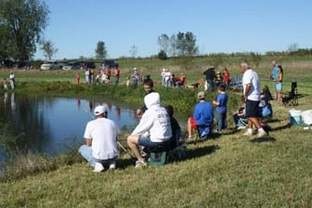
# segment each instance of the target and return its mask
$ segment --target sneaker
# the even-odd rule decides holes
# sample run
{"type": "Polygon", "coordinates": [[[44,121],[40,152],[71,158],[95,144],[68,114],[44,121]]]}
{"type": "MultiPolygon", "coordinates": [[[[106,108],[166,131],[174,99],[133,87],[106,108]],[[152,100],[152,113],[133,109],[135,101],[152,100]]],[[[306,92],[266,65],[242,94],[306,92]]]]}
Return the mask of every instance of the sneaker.
{"type": "Polygon", "coordinates": [[[93,172],[102,172],[104,169],[103,165],[101,163],[97,162],[96,161],[95,166],[93,172]]]}
{"type": "Polygon", "coordinates": [[[116,169],[116,162],[112,162],[111,164],[110,162],[109,169],[110,170],[116,169]]]}
{"type": "Polygon", "coordinates": [[[237,129],[238,130],[246,129],[246,126],[238,126],[237,129]]]}
{"type": "Polygon", "coordinates": [[[259,138],[261,138],[267,135],[266,131],[262,128],[261,128],[257,130],[259,131],[258,132],[256,137],[259,138]]]}
{"type": "Polygon", "coordinates": [[[242,135],[247,136],[252,136],[253,134],[253,132],[251,128],[246,129],[248,130],[242,135]]]}
{"type": "Polygon", "coordinates": [[[144,161],[137,160],[135,166],[135,168],[138,168],[147,166],[146,162],[144,161]]]}

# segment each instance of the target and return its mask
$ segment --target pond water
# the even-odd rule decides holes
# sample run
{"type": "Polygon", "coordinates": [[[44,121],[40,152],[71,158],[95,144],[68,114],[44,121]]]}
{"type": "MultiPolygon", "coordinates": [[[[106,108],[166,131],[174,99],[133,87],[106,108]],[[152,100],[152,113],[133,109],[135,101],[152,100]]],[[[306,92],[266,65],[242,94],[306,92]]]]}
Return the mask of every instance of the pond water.
{"type": "Polygon", "coordinates": [[[83,134],[87,122],[93,119],[93,110],[95,106],[104,102],[108,104],[109,108],[108,117],[116,122],[121,130],[130,132],[134,128],[138,121],[135,115],[135,110],[129,108],[121,105],[116,105],[107,101],[108,99],[91,98],[91,99],[52,97],[24,96],[6,92],[6,93],[0,96],[0,122],[5,123],[5,130],[3,134],[15,135],[13,137],[9,137],[11,141],[4,140],[0,138],[0,159],[4,160],[5,156],[4,149],[17,149],[21,151],[29,151],[48,154],[49,155],[56,155],[73,148],[77,148],[79,144],[83,143],[83,134]]]}

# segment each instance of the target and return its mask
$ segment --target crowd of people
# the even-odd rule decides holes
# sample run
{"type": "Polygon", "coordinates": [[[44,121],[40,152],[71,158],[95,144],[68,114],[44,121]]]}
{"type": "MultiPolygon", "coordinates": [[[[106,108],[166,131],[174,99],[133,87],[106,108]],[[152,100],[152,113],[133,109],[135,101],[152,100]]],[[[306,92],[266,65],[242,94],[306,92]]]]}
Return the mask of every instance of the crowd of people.
{"type": "MultiPolygon", "coordinates": [[[[183,142],[181,128],[174,116],[174,110],[173,106],[161,106],[161,97],[159,93],[155,92],[153,80],[149,78],[143,80],[143,87],[145,92],[144,101],[144,106],[137,110],[137,115],[139,122],[137,126],[127,138],[127,142],[128,146],[136,160],[135,167],[147,166],[145,155],[156,149],[165,149],[169,151],[177,147],[183,142]]],[[[228,69],[225,68],[222,74],[222,79],[218,78],[218,73],[214,75],[214,68],[210,68],[204,72],[208,87],[206,91],[201,91],[197,93],[198,102],[194,107],[194,113],[188,118],[187,125],[188,138],[192,138],[195,134],[201,140],[211,139],[212,133],[222,134],[227,127],[228,101],[229,100],[227,90],[231,79],[228,69]],[[214,100],[210,101],[206,99],[206,94],[213,90],[216,86],[218,91],[214,100]]],[[[269,128],[266,122],[266,118],[272,118],[273,110],[270,102],[272,96],[267,85],[261,91],[260,86],[260,80],[257,72],[246,63],[241,63],[240,67],[243,75],[242,79],[243,91],[240,104],[237,111],[233,115],[234,124],[237,129],[247,129],[242,135],[250,137],[257,133],[256,138],[261,138],[267,135],[269,128]]],[[[118,130],[115,123],[107,117],[107,107],[103,106],[99,106],[94,109],[95,120],[89,122],[86,127],[84,136],[86,143],[79,150],[81,154],[94,168],[94,172],[100,172],[106,169],[114,169],[116,166],[116,159],[119,155],[117,145],[117,138],[118,130]]],[[[164,87],[169,87],[168,80],[170,80],[169,71],[163,69],[161,77],[161,82],[164,87]]],[[[273,66],[272,75],[275,86],[281,82],[281,78],[276,75],[273,71],[275,66],[273,66]]],[[[133,73],[134,75],[138,72],[134,69],[133,73]]]]}
{"type": "Polygon", "coordinates": [[[180,74],[180,76],[176,76],[174,73],[170,72],[170,70],[163,68],[161,74],[160,73],[161,79],[161,85],[165,87],[185,87],[186,85],[186,75],[183,73],[180,74]]]}
{"type": "MultiPolygon", "coordinates": [[[[112,83],[117,84],[119,83],[120,75],[120,70],[119,65],[117,65],[113,67],[113,68],[105,66],[102,66],[100,69],[96,70],[84,67],[83,66],[84,69],[85,83],[90,84],[110,84],[112,83]]],[[[76,82],[79,86],[80,82],[80,75],[78,71],[75,76],[76,80],[76,82]]]]}

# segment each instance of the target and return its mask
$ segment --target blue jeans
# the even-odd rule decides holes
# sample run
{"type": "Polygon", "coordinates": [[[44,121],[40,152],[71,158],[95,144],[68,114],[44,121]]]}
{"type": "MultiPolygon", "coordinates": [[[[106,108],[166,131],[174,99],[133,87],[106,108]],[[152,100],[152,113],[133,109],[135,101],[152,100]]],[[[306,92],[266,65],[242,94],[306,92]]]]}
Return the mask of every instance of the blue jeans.
{"type": "Polygon", "coordinates": [[[78,149],[80,150],[78,150],[82,157],[88,161],[88,162],[91,167],[94,167],[96,162],[102,163],[104,167],[105,166],[108,165],[116,161],[116,158],[114,158],[106,160],[101,160],[95,159],[92,155],[92,150],[91,146],[83,145],[78,149]]]}
{"type": "Polygon", "coordinates": [[[217,111],[215,111],[215,116],[217,125],[217,129],[220,130],[225,129],[226,127],[226,112],[222,113],[221,113],[217,111]]]}
{"type": "Polygon", "coordinates": [[[207,140],[210,135],[211,135],[212,129],[210,126],[204,125],[197,125],[198,132],[200,139],[205,140],[206,138],[207,140]]]}

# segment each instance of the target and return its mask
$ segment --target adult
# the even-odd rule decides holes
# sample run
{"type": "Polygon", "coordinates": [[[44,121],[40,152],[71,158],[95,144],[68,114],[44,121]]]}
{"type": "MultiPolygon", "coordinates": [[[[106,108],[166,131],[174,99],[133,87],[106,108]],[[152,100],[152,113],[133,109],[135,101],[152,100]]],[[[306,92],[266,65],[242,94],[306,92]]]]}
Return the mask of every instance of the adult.
{"type": "Polygon", "coordinates": [[[85,81],[88,85],[89,83],[89,75],[90,71],[87,69],[85,69],[85,81]]]}
{"type": "Polygon", "coordinates": [[[142,146],[148,149],[151,148],[161,148],[165,146],[170,145],[170,139],[172,136],[172,132],[171,128],[170,119],[166,110],[166,109],[160,106],[160,95],[156,92],[152,92],[144,97],[144,102],[147,108],[142,117],[138,125],[127,139],[128,145],[136,157],[137,159],[135,167],[147,166],[144,159],[141,155],[138,146],[142,146]]]}
{"type": "Polygon", "coordinates": [[[204,74],[206,81],[206,85],[205,90],[208,90],[210,92],[214,90],[215,88],[215,82],[216,76],[215,69],[214,67],[210,67],[205,71],[202,73],[204,74]]]}
{"type": "Polygon", "coordinates": [[[91,167],[94,167],[94,172],[100,172],[107,168],[111,169],[115,169],[116,165],[116,160],[119,154],[117,147],[117,139],[118,129],[115,123],[111,120],[107,118],[108,108],[106,105],[101,105],[94,108],[95,119],[87,123],[84,134],[85,141],[85,145],[82,145],[79,149],[80,154],[88,161],[91,167]]]}
{"type": "Polygon", "coordinates": [[[153,81],[149,76],[149,79],[145,79],[143,83],[143,88],[145,92],[145,96],[146,95],[150,93],[154,92],[154,85],[153,81]]]}
{"type": "Polygon", "coordinates": [[[207,139],[211,135],[213,124],[213,117],[214,119],[213,111],[213,107],[211,103],[205,100],[205,93],[202,91],[197,94],[197,97],[199,101],[195,106],[193,116],[196,122],[197,127],[200,139],[207,139]]]}
{"type": "Polygon", "coordinates": [[[81,84],[80,83],[80,73],[78,72],[77,71],[75,76],[77,85],[81,84]]]}
{"type": "Polygon", "coordinates": [[[230,84],[231,79],[229,70],[225,67],[223,71],[223,75],[222,73],[223,79],[223,83],[225,84],[226,88],[228,88],[230,84]]]}
{"type": "Polygon", "coordinates": [[[15,88],[15,75],[11,70],[9,77],[9,81],[11,89],[14,90],[15,88]]]}
{"type": "Polygon", "coordinates": [[[260,100],[260,80],[258,75],[248,64],[243,62],[240,66],[241,67],[241,71],[243,74],[242,82],[243,84],[243,91],[244,97],[246,101],[246,110],[245,114],[248,119],[248,128],[246,132],[243,134],[246,136],[252,136],[253,132],[252,125],[253,127],[254,124],[258,131],[257,138],[258,138],[262,137],[266,135],[266,133],[260,124],[260,116],[261,118],[259,106],[260,100]]]}
{"type": "Polygon", "coordinates": [[[5,77],[2,82],[3,88],[4,90],[8,90],[8,85],[7,80],[5,77]]]}
{"type": "Polygon", "coordinates": [[[271,77],[274,82],[275,95],[275,99],[279,102],[282,102],[282,92],[281,94],[282,89],[283,77],[283,69],[281,65],[276,63],[276,61],[272,61],[272,66],[273,66],[272,70],[271,77]]]}
{"type": "Polygon", "coordinates": [[[130,77],[131,81],[130,79],[131,84],[133,87],[137,87],[139,84],[141,78],[139,73],[137,69],[138,68],[133,68],[133,73],[131,75],[131,79],[130,77]]]}
{"type": "Polygon", "coordinates": [[[118,85],[120,77],[120,69],[118,64],[117,63],[114,70],[115,80],[115,84],[118,85]]]}
{"type": "Polygon", "coordinates": [[[161,78],[161,82],[162,86],[165,86],[165,76],[166,70],[167,69],[163,68],[161,74],[160,73],[161,78]]]}
{"type": "Polygon", "coordinates": [[[167,68],[165,74],[164,72],[165,87],[172,87],[172,74],[167,68]]]}

